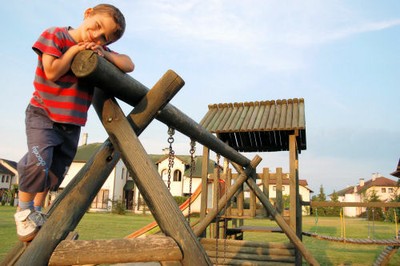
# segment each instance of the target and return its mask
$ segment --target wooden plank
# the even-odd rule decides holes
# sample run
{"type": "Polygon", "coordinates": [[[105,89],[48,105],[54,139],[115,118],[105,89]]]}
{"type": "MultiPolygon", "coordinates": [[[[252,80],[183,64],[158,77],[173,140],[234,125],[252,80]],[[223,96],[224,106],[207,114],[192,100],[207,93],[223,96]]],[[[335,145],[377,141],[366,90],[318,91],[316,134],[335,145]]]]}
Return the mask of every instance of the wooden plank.
{"type": "Polygon", "coordinates": [[[288,100],[288,106],[286,116],[286,120],[285,129],[292,129],[293,110],[293,107],[292,100],[288,100]]]}
{"type": "Polygon", "coordinates": [[[230,228],[227,230],[234,233],[245,232],[274,232],[281,233],[283,232],[281,228],[279,227],[275,227],[257,226],[242,226],[240,227],[230,228]]]}
{"type": "Polygon", "coordinates": [[[209,125],[212,120],[218,111],[217,104],[213,104],[208,106],[209,109],[206,115],[199,124],[201,125],[208,130],[209,130],[209,125]]]}
{"type": "Polygon", "coordinates": [[[155,236],[143,238],[127,239],[97,240],[86,241],[84,240],[64,240],[55,249],[49,261],[49,266],[75,265],[100,264],[109,264],[141,262],[166,261],[181,261],[183,257],[179,247],[171,237],[155,236]]]}
{"type": "Polygon", "coordinates": [[[218,124],[217,122],[219,118],[222,114],[221,110],[217,104],[215,105],[216,111],[213,117],[209,123],[207,127],[207,129],[211,132],[215,133],[215,129],[218,128],[218,124]]]}
{"type": "Polygon", "coordinates": [[[256,116],[255,122],[253,126],[254,129],[256,130],[260,130],[260,127],[264,113],[266,106],[266,101],[261,101],[259,104],[259,108],[257,114],[257,118],[256,116]]]}
{"type": "Polygon", "coordinates": [[[225,244],[228,246],[248,247],[252,247],[257,248],[257,247],[269,249],[269,248],[274,249],[293,249],[294,247],[293,243],[287,242],[286,243],[280,242],[260,242],[244,240],[237,241],[239,240],[223,239],[212,239],[202,238],[199,242],[203,245],[213,245],[215,246],[217,242],[219,247],[225,244]]]}
{"type": "Polygon", "coordinates": [[[217,123],[218,123],[218,132],[223,132],[223,129],[228,121],[231,113],[232,112],[232,108],[229,108],[229,105],[225,103],[225,104],[220,105],[220,109],[221,107],[223,110],[223,115],[222,115],[217,123]]]}
{"type": "Polygon", "coordinates": [[[277,100],[276,103],[276,107],[275,114],[272,125],[271,124],[271,129],[273,130],[277,130],[279,127],[279,123],[281,115],[282,105],[282,100],[277,100]]]}
{"type": "Polygon", "coordinates": [[[229,118],[228,117],[227,121],[224,126],[223,131],[226,132],[232,131],[233,124],[233,120],[235,119],[238,109],[237,109],[235,104],[229,104],[229,109],[231,110],[229,118]]]}
{"type": "Polygon", "coordinates": [[[255,102],[254,105],[254,109],[250,118],[250,120],[248,124],[246,129],[249,131],[257,130],[257,128],[255,126],[256,122],[259,112],[260,108],[260,104],[259,102],[255,102]]]}
{"type": "Polygon", "coordinates": [[[265,126],[264,125],[264,130],[267,131],[273,130],[272,129],[273,123],[275,118],[276,106],[275,101],[272,101],[269,112],[268,119],[265,126]]]}
{"type": "Polygon", "coordinates": [[[249,107],[247,104],[248,103],[245,103],[239,107],[239,110],[240,116],[239,116],[237,121],[236,122],[234,129],[235,132],[239,132],[241,128],[248,111],[249,107]]]}
{"type": "Polygon", "coordinates": [[[267,101],[262,103],[265,105],[263,115],[262,113],[262,118],[260,122],[259,129],[260,130],[265,131],[267,122],[269,118],[271,106],[273,104],[272,101],[267,101]]]}
{"type": "Polygon", "coordinates": [[[305,112],[304,99],[300,98],[302,99],[299,99],[299,129],[305,129],[305,112]]]}
{"type": "Polygon", "coordinates": [[[295,98],[293,100],[293,113],[292,128],[298,129],[299,127],[299,107],[298,100],[299,99],[295,98]]]}
{"type": "Polygon", "coordinates": [[[248,110],[243,122],[243,123],[240,130],[243,131],[248,131],[249,129],[249,125],[251,122],[252,117],[255,109],[255,105],[254,102],[249,102],[244,104],[248,104],[248,110]]]}
{"type": "Polygon", "coordinates": [[[285,128],[286,119],[287,109],[287,102],[286,100],[282,100],[281,108],[281,112],[278,128],[280,130],[284,130],[285,128]]]}

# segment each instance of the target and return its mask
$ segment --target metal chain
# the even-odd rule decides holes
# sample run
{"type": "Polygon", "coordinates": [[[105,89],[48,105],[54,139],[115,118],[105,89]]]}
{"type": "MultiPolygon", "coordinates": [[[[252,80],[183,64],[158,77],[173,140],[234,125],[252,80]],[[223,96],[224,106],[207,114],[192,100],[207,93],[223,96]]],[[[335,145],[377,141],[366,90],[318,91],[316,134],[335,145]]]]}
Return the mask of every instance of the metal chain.
{"type": "Polygon", "coordinates": [[[175,132],[174,128],[170,127],[168,128],[168,132],[169,138],[168,136],[169,150],[169,156],[168,173],[168,177],[167,184],[168,190],[170,190],[171,178],[171,172],[174,165],[174,158],[175,153],[172,147],[172,142],[173,144],[174,140],[173,136],[175,132]]]}
{"type": "Polygon", "coordinates": [[[187,219],[190,226],[191,209],[192,193],[192,181],[193,175],[195,171],[195,163],[194,156],[196,148],[196,146],[195,148],[196,142],[192,139],[191,138],[190,147],[190,154],[191,158],[190,171],[189,186],[189,190],[188,215],[188,219],[187,219]]]}

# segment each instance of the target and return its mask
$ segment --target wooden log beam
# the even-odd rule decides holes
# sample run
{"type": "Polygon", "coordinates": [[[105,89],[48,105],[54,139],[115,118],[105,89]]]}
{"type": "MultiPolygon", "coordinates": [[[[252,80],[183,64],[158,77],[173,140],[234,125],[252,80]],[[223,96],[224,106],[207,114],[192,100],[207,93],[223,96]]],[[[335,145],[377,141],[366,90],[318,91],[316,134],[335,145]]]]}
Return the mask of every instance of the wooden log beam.
{"type": "Polygon", "coordinates": [[[145,237],[147,238],[125,239],[99,240],[84,241],[86,240],[64,240],[55,249],[49,261],[49,266],[83,265],[88,264],[113,264],[122,263],[145,262],[172,261],[180,261],[183,257],[180,248],[172,238],[168,237],[145,237]]]}
{"type": "MultiPolygon", "coordinates": [[[[131,77],[130,75],[122,73],[119,69],[105,59],[99,56],[94,52],[86,50],[77,54],[72,63],[71,68],[74,74],[78,77],[86,80],[92,84],[133,106],[134,106],[146,95],[148,88],[131,77]]],[[[249,166],[250,160],[217,138],[193,120],[171,104],[167,104],[161,111],[156,118],[167,125],[172,127],[226,158],[244,167],[249,166]]]]}
{"type": "Polygon", "coordinates": [[[96,110],[99,115],[106,130],[113,144],[121,153],[122,158],[136,184],[163,233],[175,239],[184,254],[182,261],[183,265],[211,265],[211,262],[190,227],[174,199],[158,173],[153,163],[130,125],[123,112],[116,101],[113,97],[107,98],[107,94],[103,93],[102,97],[97,96],[98,101],[93,103],[96,110]]]}
{"type": "MultiPolygon", "coordinates": [[[[69,232],[74,230],[103,184],[106,180],[120,158],[120,153],[114,150],[110,140],[106,140],[99,149],[78,173],[58,197],[49,210],[49,218],[30,245],[22,252],[25,248],[22,242],[18,242],[16,246],[8,253],[2,264],[7,265],[29,265],[33,262],[37,265],[47,265],[48,260],[57,244],[67,236],[69,232]]],[[[177,74],[172,71],[168,71],[154,86],[149,92],[156,90],[167,90],[176,91],[183,87],[184,81],[177,74]],[[169,82],[164,82],[169,79],[169,82]]],[[[169,98],[168,94],[159,94],[160,98],[158,102],[158,106],[149,105],[147,99],[143,98],[144,104],[147,108],[159,110],[169,98]]],[[[139,135],[154,117],[152,116],[146,116],[134,121],[137,128],[140,128],[137,133],[139,135]]]]}

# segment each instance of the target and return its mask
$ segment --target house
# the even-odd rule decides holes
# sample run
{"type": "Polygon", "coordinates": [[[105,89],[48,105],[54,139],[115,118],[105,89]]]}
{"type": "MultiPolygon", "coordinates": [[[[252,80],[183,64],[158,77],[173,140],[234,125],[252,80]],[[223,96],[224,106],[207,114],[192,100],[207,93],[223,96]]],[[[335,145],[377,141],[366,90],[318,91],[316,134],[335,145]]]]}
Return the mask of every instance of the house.
{"type": "MultiPolygon", "coordinates": [[[[388,202],[392,200],[394,196],[400,193],[397,182],[391,179],[384,177],[379,174],[373,174],[371,179],[367,181],[364,181],[364,178],[360,178],[359,183],[354,186],[350,186],[337,192],[339,202],[366,202],[373,192],[377,195],[382,202],[388,202]]],[[[344,215],[351,217],[357,216],[366,211],[366,207],[344,207],[344,215]]]]}
{"type": "MultiPolygon", "coordinates": [[[[303,202],[304,201],[310,201],[311,199],[311,194],[314,192],[308,187],[308,183],[307,180],[303,179],[299,179],[299,194],[303,202]]],[[[277,196],[277,178],[273,178],[269,180],[269,196],[271,203],[275,203],[277,196]]],[[[282,197],[284,198],[288,198],[290,194],[290,188],[289,173],[288,175],[287,173],[283,175],[282,182],[282,197]]],[[[302,214],[305,215],[309,215],[309,210],[306,206],[302,206],[302,214]]],[[[257,183],[258,185],[261,189],[263,188],[263,184],[262,184],[260,179],[257,179],[257,183]]],[[[246,189],[247,195],[245,193],[245,197],[250,195],[248,191],[248,189],[246,189]]]]}
{"type": "Polygon", "coordinates": [[[18,177],[17,169],[17,164],[16,162],[4,159],[0,159],[0,201],[7,201],[11,200],[5,197],[5,193],[6,191],[10,191],[13,189],[14,185],[18,184],[17,176],[18,177]]]}
{"type": "MultiPolygon", "coordinates": [[[[163,154],[150,154],[149,156],[161,177],[173,196],[187,196],[194,192],[201,184],[202,180],[201,176],[202,166],[202,156],[194,156],[193,161],[194,170],[192,167],[191,155],[174,155],[173,166],[169,167],[169,158],[168,149],[164,149],[163,154]],[[192,182],[190,187],[190,178],[192,182]]],[[[142,196],[139,191],[122,160],[119,160],[99,192],[92,203],[91,210],[98,211],[107,211],[111,210],[113,202],[119,202],[124,204],[125,208],[134,212],[144,212],[147,208],[142,196]]],[[[102,144],[100,143],[94,143],[79,146],[77,153],[63,181],[60,186],[59,191],[62,191],[102,144]]],[[[300,194],[304,201],[309,201],[312,192],[308,187],[307,180],[300,180],[300,194]]],[[[289,195],[290,192],[288,176],[282,179],[282,185],[283,195],[289,195]]],[[[270,188],[269,186],[271,200],[276,196],[274,179],[271,179],[270,188]]],[[[216,166],[216,162],[210,159],[208,169],[210,175],[216,166]]],[[[213,194],[209,194],[210,202],[213,194]]],[[[57,195],[52,195],[53,199],[57,195]]],[[[212,185],[209,184],[210,190],[212,185]]]]}
{"type": "MultiPolygon", "coordinates": [[[[146,207],[145,202],[122,160],[119,160],[94,200],[91,206],[91,210],[104,211],[111,210],[113,202],[120,202],[124,204],[126,209],[136,212],[140,212],[145,211],[146,207]]],[[[194,156],[194,169],[191,174],[191,156],[187,155],[175,155],[173,166],[169,168],[169,155],[164,152],[164,154],[156,155],[149,155],[161,177],[167,186],[169,185],[169,190],[173,196],[188,196],[192,187],[192,194],[199,185],[200,187],[201,181],[202,156],[194,156]],[[192,184],[190,187],[190,176],[192,176],[192,184]]],[[[59,188],[59,193],[63,190],[102,144],[100,143],[93,143],[84,145],[78,147],[77,153],[64,179],[59,188]]],[[[209,159],[209,173],[212,173],[215,166],[215,162],[209,159]]],[[[54,199],[57,194],[53,194],[50,198],[54,199]]]]}

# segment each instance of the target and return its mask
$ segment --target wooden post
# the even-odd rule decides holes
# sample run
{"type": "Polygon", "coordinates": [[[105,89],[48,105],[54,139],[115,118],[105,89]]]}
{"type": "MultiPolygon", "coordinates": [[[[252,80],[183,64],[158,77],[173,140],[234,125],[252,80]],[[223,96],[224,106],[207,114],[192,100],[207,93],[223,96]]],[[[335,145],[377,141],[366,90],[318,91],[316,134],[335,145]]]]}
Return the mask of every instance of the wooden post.
{"type": "MultiPolygon", "coordinates": [[[[123,73],[111,63],[88,49],[77,54],[72,62],[71,69],[76,76],[87,81],[105,91],[133,106],[134,106],[146,95],[148,88],[134,79],[129,75],[123,73]]],[[[171,104],[167,104],[160,112],[157,116],[156,119],[174,128],[185,135],[193,139],[224,157],[245,167],[249,166],[250,160],[216,137],[178,109],[171,104]]]]}
{"type": "MultiPolygon", "coordinates": [[[[263,168],[262,181],[263,179],[263,191],[268,200],[269,200],[270,196],[269,195],[270,177],[270,175],[269,168],[263,168]]],[[[268,217],[270,215],[267,209],[265,207],[266,216],[268,217]]]]}
{"type": "MultiPolygon", "coordinates": [[[[299,183],[298,166],[298,150],[296,138],[298,132],[294,132],[296,133],[289,136],[289,154],[290,158],[289,162],[290,170],[290,189],[292,189],[290,195],[290,226],[295,230],[297,235],[300,240],[302,240],[302,207],[300,203],[299,183]]],[[[298,251],[296,249],[296,265],[302,265],[302,259],[298,251]]]]}
{"type": "Polygon", "coordinates": [[[283,213],[283,205],[282,186],[282,168],[276,168],[276,207],[278,213],[281,214],[283,213]]]}
{"type": "Polygon", "coordinates": [[[183,253],[182,265],[211,265],[211,262],[203,248],[198,241],[174,199],[160,177],[152,161],[147,154],[119,106],[114,98],[108,98],[103,94],[104,100],[94,102],[97,113],[101,115],[102,122],[113,144],[121,153],[122,159],[132,175],[147,204],[159,226],[166,235],[172,237],[178,244],[183,253]]]}
{"type": "MultiPolygon", "coordinates": [[[[209,149],[205,146],[203,146],[202,170],[202,191],[201,195],[200,216],[200,220],[204,219],[205,215],[206,216],[208,204],[208,181],[209,161],[209,149]]],[[[205,233],[207,232],[203,232],[200,236],[205,236],[206,234],[205,233]]]]}
{"type": "MultiPolygon", "coordinates": [[[[50,256],[57,244],[67,236],[69,232],[73,230],[83,216],[103,184],[106,180],[120,158],[120,153],[115,151],[110,141],[106,140],[99,150],[85,165],[69,185],[64,190],[62,194],[58,196],[56,202],[51,206],[49,218],[37,235],[18,260],[16,265],[28,265],[33,263],[36,265],[46,265],[50,256]]],[[[172,91],[180,89],[184,83],[182,79],[172,71],[168,71],[162,78],[153,88],[163,90],[167,88],[162,86],[166,78],[171,81],[167,87],[172,91]]],[[[7,265],[14,260],[15,255],[22,247],[20,242],[6,258],[4,262],[7,265]]],[[[147,125],[153,117],[142,117],[143,121],[135,121],[136,126],[140,129],[139,135],[144,129],[143,125],[147,125]]],[[[161,106],[149,106],[147,107],[157,109],[164,105],[168,99],[164,99],[159,102],[161,106]]]]}

